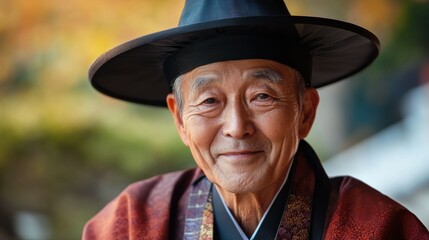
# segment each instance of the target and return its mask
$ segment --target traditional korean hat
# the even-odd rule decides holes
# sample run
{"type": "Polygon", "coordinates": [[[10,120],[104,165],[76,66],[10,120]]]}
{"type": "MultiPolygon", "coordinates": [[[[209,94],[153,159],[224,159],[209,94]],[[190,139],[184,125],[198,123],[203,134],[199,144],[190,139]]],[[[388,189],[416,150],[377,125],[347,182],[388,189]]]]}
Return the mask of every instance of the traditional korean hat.
{"type": "Polygon", "coordinates": [[[380,45],[376,36],[364,28],[348,23],[336,20],[316,17],[291,16],[283,0],[187,0],[178,27],[140,37],[116,47],[100,56],[89,69],[89,77],[93,86],[102,93],[127,101],[164,107],[166,95],[171,92],[171,85],[177,77],[199,66],[220,61],[247,59],[264,59],[273,60],[287,65],[299,71],[304,77],[308,86],[317,88],[345,78],[361,70],[370,64],[378,54],[380,45]]]}

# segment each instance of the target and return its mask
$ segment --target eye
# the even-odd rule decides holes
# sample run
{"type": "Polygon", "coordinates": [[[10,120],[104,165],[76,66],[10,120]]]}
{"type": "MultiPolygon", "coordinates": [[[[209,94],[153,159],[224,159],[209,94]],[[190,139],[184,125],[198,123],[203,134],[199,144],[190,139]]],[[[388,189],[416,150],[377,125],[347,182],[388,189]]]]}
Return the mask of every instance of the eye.
{"type": "Polygon", "coordinates": [[[259,101],[265,101],[271,98],[272,97],[268,94],[264,93],[258,93],[254,98],[254,100],[259,101]]]}
{"type": "Polygon", "coordinates": [[[255,104],[262,105],[270,105],[276,101],[276,98],[274,97],[270,94],[262,92],[255,94],[251,101],[255,103],[255,104]]]}
{"type": "Polygon", "coordinates": [[[264,93],[259,93],[261,94],[257,94],[255,98],[257,100],[265,100],[271,97],[269,95],[264,93]]]}
{"type": "Polygon", "coordinates": [[[207,99],[206,99],[201,103],[206,104],[214,104],[218,102],[219,101],[214,98],[209,98],[207,99]]]}

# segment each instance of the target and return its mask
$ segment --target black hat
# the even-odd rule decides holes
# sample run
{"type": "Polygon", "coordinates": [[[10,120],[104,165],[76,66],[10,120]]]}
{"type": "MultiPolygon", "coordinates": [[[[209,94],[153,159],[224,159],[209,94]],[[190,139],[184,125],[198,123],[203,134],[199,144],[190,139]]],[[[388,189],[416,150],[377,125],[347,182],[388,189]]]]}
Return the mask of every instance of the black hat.
{"type": "Polygon", "coordinates": [[[316,17],[291,16],[282,0],[187,0],[178,27],[144,36],[118,46],[100,56],[89,69],[89,77],[93,86],[101,92],[116,98],[132,102],[158,106],[166,106],[165,97],[171,91],[171,85],[177,77],[199,66],[219,61],[249,59],[270,59],[290,66],[301,73],[309,86],[317,88],[345,78],[361,70],[370,64],[378,55],[380,44],[376,36],[364,28],[348,23],[336,20],[316,17]]]}

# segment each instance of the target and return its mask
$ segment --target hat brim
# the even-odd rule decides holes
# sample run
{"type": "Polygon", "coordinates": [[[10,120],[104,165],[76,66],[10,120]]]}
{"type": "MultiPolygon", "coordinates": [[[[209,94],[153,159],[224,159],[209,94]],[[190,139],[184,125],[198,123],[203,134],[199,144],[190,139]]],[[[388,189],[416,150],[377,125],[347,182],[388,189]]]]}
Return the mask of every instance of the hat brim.
{"type": "Polygon", "coordinates": [[[380,43],[376,36],[367,30],[353,24],[336,20],[316,17],[290,16],[275,16],[273,17],[253,17],[226,19],[178,27],[138,38],[118,46],[100,56],[89,69],[89,77],[92,85],[99,91],[112,97],[131,102],[157,106],[166,106],[165,97],[172,91],[164,74],[164,64],[167,58],[179,50],[196,41],[225,34],[251,34],[292,35],[290,25],[295,26],[300,43],[308,48],[312,57],[311,87],[318,88],[335,82],[350,76],[368,66],[378,55],[380,48],[380,43]]]}

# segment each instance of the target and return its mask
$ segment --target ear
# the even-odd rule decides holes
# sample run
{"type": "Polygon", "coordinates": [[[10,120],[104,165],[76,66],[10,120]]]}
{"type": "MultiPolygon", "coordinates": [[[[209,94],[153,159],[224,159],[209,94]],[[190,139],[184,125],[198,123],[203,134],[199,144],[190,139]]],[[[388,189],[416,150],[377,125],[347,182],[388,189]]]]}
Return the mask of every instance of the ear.
{"type": "Polygon", "coordinates": [[[317,109],[319,101],[319,96],[317,90],[313,88],[307,88],[304,93],[302,101],[302,106],[300,119],[299,130],[299,138],[302,139],[306,137],[309,133],[312,127],[313,123],[315,119],[317,109]]]}
{"type": "Polygon", "coordinates": [[[173,117],[176,128],[183,143],[187,146],[189,146],[189,144],[188,137],[186,133],[186,129],[184,126],[182,119],[181,113],[174,95],[175,94],[171,94],[171,93],[167,95],[166,100],[168,108],[170,111],[173,117]]]}

